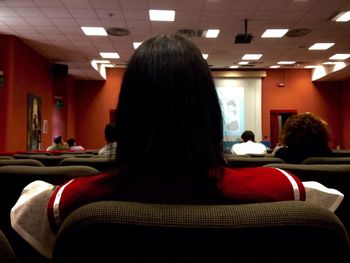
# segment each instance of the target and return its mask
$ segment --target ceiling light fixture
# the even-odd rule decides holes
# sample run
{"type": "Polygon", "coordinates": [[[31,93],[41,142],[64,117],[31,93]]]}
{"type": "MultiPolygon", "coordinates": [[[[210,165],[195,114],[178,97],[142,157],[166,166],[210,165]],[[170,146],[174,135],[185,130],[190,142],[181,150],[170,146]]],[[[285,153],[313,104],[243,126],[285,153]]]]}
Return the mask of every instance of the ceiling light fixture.
{"type": "Polygon", "coordinates": [[[103,58],[107,58],[116,59],[120,58],[119,54],[116,52],[100,52],[101,57],[103,58]]]}
{"type": "Polygon", "coordinates": [[[262,54],[245,54],[242,58],[242,60],[259,60],[262,56],[262,54]]]}
{"type": "Polygon", "coordinates": [[[102,27],[81,27],[81,28],[85,35],[90,36],[107,36],[107,34],[106,30],[102,27]]]}
{"type": "Polygon", "coordinates": [[[203,32],[206,38],[217,38],[218,35],[220,31],[219,29],[208,29],[208,30],[203,32]]]}
{"type": "Polygon", "coordinates": [[[336,43],[315,43],[315,44],[309,47],[308,49],[311,50],[325,50],[333,46],[336,43]]]}
{"type": "Polygon", "coordinates": [[[141,42],[133,42],[133,46],[135,50],[136,49],[143,43],[141,42]]]}
{"type": "Polygon", "coordinates": [[[344,60],[350,57],[350,54],[342,54],[338,53],[340,54],[336,54],[330,57],[329,59],[332,60],[344,60]]]}
{"type": "Polygon", "coordinates": [[[280,38],[284,36],[288,31],[288,29],[267,29],[261,36],[261,38],[280,38]]]}
{"type": "Polygon", "coordinates": [[[334,21],[339,22],[346,22],[350,21],[350,11],[345,11],[347,12],[342,12],[338,14],[338,15],[331,19],[334,21]]]}
{"type": "Polygon", "coordinates": [[[297,63],[294,61],[280,61],[278,62],[277,63],[277,64],[284,65],[291,65],[297,63]]]}
{"type": "Polygon", "coordinates": [[[151,21],[175,21],[175,11],[173,10],[151,10],[153,9],[149,10],[149,16],[151,21]]]}

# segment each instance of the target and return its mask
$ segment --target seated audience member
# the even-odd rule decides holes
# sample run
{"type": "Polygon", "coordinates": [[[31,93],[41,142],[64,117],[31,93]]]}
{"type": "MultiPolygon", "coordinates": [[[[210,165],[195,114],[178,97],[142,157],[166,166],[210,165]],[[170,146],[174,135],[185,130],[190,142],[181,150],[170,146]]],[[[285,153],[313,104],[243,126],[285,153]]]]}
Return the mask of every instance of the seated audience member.
{"type": "Polygon", "coordinates": [[[71,138],[67,140],[67,143],[70,149],[71,150],[78,151],[85,150],[85,148],[79,145],[78,146],[74,138],[71,138]]]}
{"type": "Polygon", "coordinates": [[[68,144],[63,141],[62,136],[55,136],[53,139],[54,144],[46,148],[48,149],[45,150],[49,151],[54,150],[68,150],[69,148],[68,144]]]}
{"type": "Polygon", "coordinates": [[[255,154],[265,154],[267,153],[267,149],[265,145],[261,143],[255,142],[255,135],[252,131],[248,130],[247,130],[242,133],[241,137],[241,141],[242,142],[233,144],[232,148],[231,149],[232,154],[236,155],[255,154]]]}
{"type": "Polygon", "coordinates": [[[115,171],[86,177],[75,178],[64,184],[57,186],[41,181],[35,181],[25,187],[18,201],[11,211],[11,223],[13,228],[28,242],[44,256],[51,258],[56,234],[62,221],[74,210],[87,203],[104,200],[117,200],[160,203],[199,203],[215,204],[263,202],[290,200],[305,200],[305,187],[298,177],[283,170],[269,167],[245,168],[230,168],[225,165],[223,155],[223,123],[220,104],[210,70],[199,49],[190,41],[176,34],[156,36],[144,41],[135,51],[128,63],[121,86],[116,112],[116,128],[113,133],[118,139],[115,171]]]}
{"type": "Polygon", "coordinates": [[[280,144],[273,152],[274,156],[282,159],[287,163],[301,163],[305,158],[312,157],[327,157],[332,156],[333,153],[329,145],[330,135],[327,123],[317,116],[311,113],[304,113],[306,114],[294,115],[288,118],[283,126],[280,140],[280,144]]]}
{"type": "Polygon", "coordinates": [[[105,156],[112,159],[115,159],[116,155],[117,143],[116,133],[115,130],[115,126],[111,124],[107,124],[105,127],[104,132],[105,139],[107,144],[101,148],[98,152],[98,155],[103,156],[105,156]]]}

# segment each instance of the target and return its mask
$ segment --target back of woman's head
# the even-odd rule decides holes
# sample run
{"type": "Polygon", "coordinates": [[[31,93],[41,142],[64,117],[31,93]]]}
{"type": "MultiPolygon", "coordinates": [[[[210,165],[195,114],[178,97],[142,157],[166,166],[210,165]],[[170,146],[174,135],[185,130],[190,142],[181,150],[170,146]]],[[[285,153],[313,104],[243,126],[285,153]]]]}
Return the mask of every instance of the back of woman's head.
{"type": "Polygon", "coordinates": [[[287,146],[290,148],[305,152],[314,152],[320,150],[324,150],[329,148],[328,142],[329,144],[330,137],[327,123],[320,118],[311,113],[304,113],[306,114],[295,115],[287,119],[286,123],[284,125],[282,133],[282,144],[287,146]]]}
{"type": "Polygon", "coordinates": [[[166,167],[170,169],[203,169],[217,165],[221,161],[222,153],[222,119],[220,106],[210,70],[199,49],[191,42],[178,35],[164,35],[151,38],[142,43],[130,59],[122,82],[116,114],[116,125],[118,132],[118,162],[122,165],[129,167],[138,167],[142,170],[166,167]]]}

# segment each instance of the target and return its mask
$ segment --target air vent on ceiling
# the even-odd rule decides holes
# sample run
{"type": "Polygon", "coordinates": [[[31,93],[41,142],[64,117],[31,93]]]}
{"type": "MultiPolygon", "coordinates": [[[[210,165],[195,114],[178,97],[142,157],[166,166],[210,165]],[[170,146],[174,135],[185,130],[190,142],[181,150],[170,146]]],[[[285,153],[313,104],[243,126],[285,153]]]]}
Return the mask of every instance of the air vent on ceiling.
{"type": "Polygon", "coordinates": [[[109,35],[118,36],[125,36],[129,35],[129,31],[127,29],[121,28],[109,28],[108,27],[107,32],[109,35]]]}
{"type": "Polygon", "coordinates": [[[292,29],[287,32],[286,36],[291,37],[299,37],[304,36],[311,32],[311,30],[306,28],[295,28],[297,29],[292,29]]]}
{"type": "Polygon", "coordinates": [[[185,37],[189,38],[194,36],[196,35],[196,31],[195,31],[191,29],[179,29],[181,30],[177,30],[176,33],[177,34],[182,36],[185,37]]]}

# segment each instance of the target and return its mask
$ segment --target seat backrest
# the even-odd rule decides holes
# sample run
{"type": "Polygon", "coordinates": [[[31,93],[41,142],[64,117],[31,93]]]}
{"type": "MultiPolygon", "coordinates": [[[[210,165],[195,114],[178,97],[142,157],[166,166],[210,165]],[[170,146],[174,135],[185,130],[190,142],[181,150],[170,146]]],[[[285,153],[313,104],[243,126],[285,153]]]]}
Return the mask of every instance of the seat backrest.
{"type": "Polygon", "coordinates": [[[232,155],[234,156],[226,156],[226,160],[229,166],[238,168],[243,167],[257,167],[262,166],[266,164],[273,163],[283,163],[285,162],[281,159],[276,157],[249,157],[251,158],[236,156],[232,155]]]}
{"type": "Polygon", "coordinates": [[[184,263],[209,262],[294,262],[298,258],[302,257],[304,262],[327,262],[322,260],[328,259],[332,262],[348,262],[350,249],[348,234],[339,219],[332,213],[326,209],[308,202],[296,201],[235,205],[197,205],[153,204],[119,201],[104,201],[89,204],[79,208],[71,213],[64,221],[59,230],[53,256],[54,263],[84,262],[180,262],[184,263]]]}
{"type": "Polygon", "coordinates": [[[344,198],[342,202],[335,212],[336,214],[341,220],[350,232],[350,168],[350,164],[268,164],[264,166],[274,167],[286,170],[291,172],[299,177],[301,181],[316,181],[330,188],[334,188],[340,191],[344,194],[344,198]]]}
{"type": "Polygon", "coordinates": [[[20,166],[18,165],[31,166],[43,166],[45,165],[41,162],[37,160],[31,159],[25,158],[27,159],[0,159],[0,166],[11,165],[15,165],[20,166]]]}
{"type": "Polygon", "coordinates": [[[115,164],[114,161],[107,157],[99,158],[85,158],[73,157],[69,157],[71,158],[66,158],[60,161],[59,166],[66,166],[79,165],[90,166],[96,169],[101,172],[108,171],[106,170],[114,169],[115,164]]]}
{"type": "Polygon", "coordinates": [[[309,157],[305,159],[300,163],[302,164],[350,164],[350,156],[348,157],[309,157]]]}
{"type": "Polygon", "coordinates": [[[0,259],[1,263],[16,263],[18,262],[17,258],[9,241],[2,231],[0,229],[0,259]]]}
{"type": "Polygon", "coordinates": [[[73,157],[73,155],[30,155],[29,158],[32,159],[37,160],[44,164],[46,166],[58,166],[59,162],[64,159],[69,157],[73,157]]]}
{"type": "Polygon", "coordinates": [[[0,160],[3,159],[7,160],[10,159],[14,159],[12,156],[0,155],[0,160]]]}
{"type": "MultiPolygon", "coordinates": [[[[59,185],[72,178],[77,177],[93,175],[99,173],[98,170],[88,166],[67,166],[63,167],[57,166],[52,166],[48,167],[16,165],[0,166],[0,182],[2,186],[0,193],[0,229],[2,229],[10,241],[19,260],[25,259],[25,262],[45,262],[43,261],[37,261],[36,258],[41,256],[22,240],[18,236],[12,228],[10,224],[10,211],[18,199],[24,187],[35,180],[42,180],[55,185],[59,185]],[[31,261],[30,260],[35,256],[35,260],[31,261]]],[[[2,263],[1,256],[0,261],[2,263]]]]}
{"type": "Polygon", "coordinates": [[[333,156],[336,157],[350,157],[350,150],[342,149],[344,150],[333,150],[333,156]]]}

